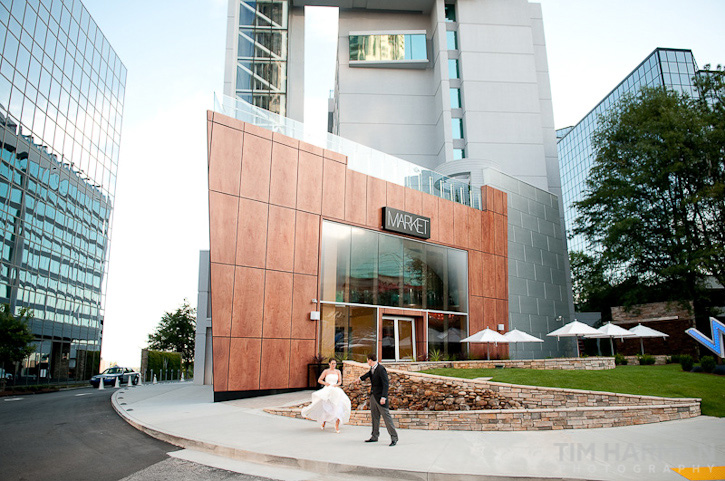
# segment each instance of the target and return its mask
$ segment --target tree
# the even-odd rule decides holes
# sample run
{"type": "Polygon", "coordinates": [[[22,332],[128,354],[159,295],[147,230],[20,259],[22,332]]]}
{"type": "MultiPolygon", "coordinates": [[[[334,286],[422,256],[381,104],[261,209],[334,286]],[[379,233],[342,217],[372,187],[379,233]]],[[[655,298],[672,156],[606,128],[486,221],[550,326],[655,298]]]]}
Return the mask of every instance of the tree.
{"type": "MultiPolygon", "coordinates": [[[[0,363],[3,367],[7,365],[19,362],[29,355],[36,349],[31,343],[35,339],[29,327],[28,322],[32,317],[32,311],[27,308],[21,308],[17,318],[13,313],[10,305],[5,304],[0,307],[0,363]]],[[[4,383],[6,379],[3,375],[0,382],[4,383]]]]}
{"type": "Polygon", "coordinates": [[[149,348],[158,350],[180,352],[184,363],[184,367],[187,368],[193,363],[195,348],[195,331],[196,327],[195,318],[196,309],[190,307],[187,300],[184,300],[184,304],[173,313],[166,312],[156,328],[155,332],[149,335],[149,348]]]}
{"type": "Polygon", "coordinates": [[[572,250],[569,254],[572,280],[574,305],[577,312],[592,311],[601,311],[604,306],[602,301],[610,290],[611,286],[607,281],[602,265],[598,262],[597,258],[586,253],[572,250]]]}
{"type": "Polygon", "coordinates": [[[587,190],[583,199],[574,205],[579,210],[573,233],[583,235],[593,248],[591,252],[612,285],[628,284],[637,288],[625,292],[633,302],[633,294],[655,288],[668,300],[697,299],[702,293],[703,280],[710,274],[725,286],[725,273],[722,260],[725,256],[725,209],[724,168],[721,118],[717,118],[717,112],[722,112],[723,83],[715,81],[722,76],[716,73],[709,85],[708,100],[691,98],[671,90],[644,88],[635,96],[625,96],[615,108],[602,118],[593,138],[595,160],[587,181],[587,190]]]}

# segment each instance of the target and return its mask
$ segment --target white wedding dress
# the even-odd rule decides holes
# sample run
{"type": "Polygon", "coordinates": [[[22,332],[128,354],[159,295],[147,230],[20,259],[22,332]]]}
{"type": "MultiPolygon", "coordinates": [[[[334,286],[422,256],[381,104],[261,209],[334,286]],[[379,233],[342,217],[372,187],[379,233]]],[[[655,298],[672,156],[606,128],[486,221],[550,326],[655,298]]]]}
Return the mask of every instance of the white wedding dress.
{"type": "Polygon", "coordinates": [[[309,406],[302,409],[301,413],[303,417],[315,420],[319,423],[340,420],[343,424],[349,422],[351,410],[351,404],[350,400],[343,390],[339,387],[333,386],[338,382],[338,378],[337,374],[328,374],[325,378],[325,382],[331,384],[311,394],[312,402],[309,406]]]}

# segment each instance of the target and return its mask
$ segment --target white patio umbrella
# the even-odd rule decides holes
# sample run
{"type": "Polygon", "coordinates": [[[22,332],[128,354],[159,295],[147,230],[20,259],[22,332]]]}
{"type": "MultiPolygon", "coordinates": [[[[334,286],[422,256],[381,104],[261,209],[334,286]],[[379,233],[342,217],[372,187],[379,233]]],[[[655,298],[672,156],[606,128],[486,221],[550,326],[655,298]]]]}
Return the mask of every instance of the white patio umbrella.
{"type": "Polygon", "coordinates": [[[580,354],[579,352],[578,337],[599,333],[599,331],[584,323],[575,320],[551,332],[546,336],[556,336],[557,338],[564,337],[575,337],[577,349],[577,358],[580,354]]]}
{"type": "Polygon", "coordinates": [[[628,330],[630,333],[634,334],[633,338],[634,336],[640,338],[641,350],[643,356],[644,354],[643,338],[656,338],[660,337],[664,338],[669,337],[669,335],[651,328],[638,324],[638,325],[628,330]]]}
{"type": "Polygon", "coordinates": [[[500,343],[507,343],[510,341],[508,339],[496,331],[487,328],[461,340],[461,342],[466,342],[487,343],[487,359],[490,360],[490,344],[493,343],[495,344],[500,343]]]}
{"type": "Polygon", "coordinates": [[[536,337],[518,329],[514,329],[514,330],[506,332],[503,336],[507,339],[509,343],[513,343],[515,344],[523,342],[544,342],[543,340],[536,337]]]}
{"type": "Polygon", "coordinates": [[[616,337],[622,339],[628,337],[636,337],[633,333],[617,325],[615,325],[610,322],[597,329],[600,333],[595,335],[594,334],[585,336],[585,337],[590,338],[609,338],[610,340],[611,353],[614,355],[613,340],[616,337]]]}

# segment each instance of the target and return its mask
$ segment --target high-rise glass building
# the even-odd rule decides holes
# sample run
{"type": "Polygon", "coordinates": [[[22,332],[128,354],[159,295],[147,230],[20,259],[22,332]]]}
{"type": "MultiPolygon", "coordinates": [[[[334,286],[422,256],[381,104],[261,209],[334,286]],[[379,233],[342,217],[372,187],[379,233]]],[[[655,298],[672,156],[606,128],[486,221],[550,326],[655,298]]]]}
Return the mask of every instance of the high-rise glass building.
{"type": "MultiPolygon", "coordinates": [[[[562,192],[566,226],[570,231],[578,214],[572,204],[582,199],[585,193],[587,176],[594,161],[594,154],[592,146],[592,137],[597,128],[599,116],[607,113],[624,95],[635,93],[643,87],[665,87],[693,96],[697,94],[692,78],[699,71],[691,50],[657,48],[575,126],[557,130],[559,162],[562,180],[562,192]]],[[[569,251],[586,251],[590,248],[581,236],[576,236],[569,239],[569,251]]]]}
{"type": "Polygon", "coordinates": [[[35,351],[18,366],[5,366],[18,383],[61,382],[86,379],[98,370],[104,313],[104,297],[119,153],[126,69],[96,23],[80,0],[3,0],[0,4],[0,211],[0,303],[7,303],[17,312],[24,306],[34,313],[30,325],[35,338],[35,351]]]}
{"type": "Polygon", "coordinates": [[[252,104],[282,115],[287,115],[287,52],[288,42],[289,4],[288,0],[234,0],[229,3],[229,17],[227,51],[225,94],[237,97],[252,104]]]}

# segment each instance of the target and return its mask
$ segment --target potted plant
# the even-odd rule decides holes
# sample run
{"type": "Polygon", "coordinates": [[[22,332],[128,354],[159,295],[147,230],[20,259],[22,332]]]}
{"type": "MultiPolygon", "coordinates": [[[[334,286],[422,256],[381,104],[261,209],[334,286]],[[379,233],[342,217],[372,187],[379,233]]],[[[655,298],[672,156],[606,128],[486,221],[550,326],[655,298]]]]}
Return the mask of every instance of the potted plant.
{"type": "Polygon", "coordinates": [[[308,388],[314,389],[319,387],[317,381],[322,372],[326,369],[327,365],[325,357],[319,353],[312,358],[312,362],[308,364],[308,388]]]}

